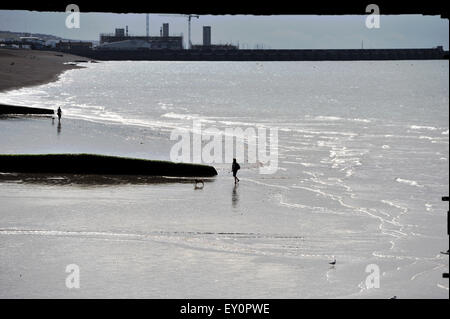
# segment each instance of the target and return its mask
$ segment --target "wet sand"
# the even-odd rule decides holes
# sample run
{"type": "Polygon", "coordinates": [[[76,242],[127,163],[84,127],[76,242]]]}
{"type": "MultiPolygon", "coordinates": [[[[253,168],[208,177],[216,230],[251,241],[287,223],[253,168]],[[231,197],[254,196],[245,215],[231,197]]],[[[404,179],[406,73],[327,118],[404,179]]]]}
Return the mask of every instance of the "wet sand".
{"type": "Polygon", "coordinates": [[[60,74],[67,70],[81,67],[74,64],[63,64],[66,63],[80,61],[89,61],[90,59],[74,55],[50,51],[27,50],[15,49],[0,49],[0,91],[16,89],[23,87],[33,86],[50,82],[57,80],[60,74]]]}
{"type": "MultiPolygon", "coordinates": [[[[422,222],[432,225],[436,236],[425,233],[416,239],[398,240],[395,245],[389,243],[390,236],[379,232],[380,219],[338,208],[320,212],[294,207],[292,195],[303,205],[314,197],[289,188],[289,181],[281,176],[262,176],[245,168],[240,174],[241,184],[235,187],[226,167],[218,167],[219,175],[206,183],[203,189],[196,189],[192,180],[159,180],[122,177],[48,175],[0,174],[0,239],[0,284],[0,298],[124,298],[203,298],[208,297],[241,298],[388,298],[395,295],[401,298],[444,298],[448,294],[447,281],[440,276],[447,266],[447,257],[439,254],[440,247],[447,247],[443,212],[446,204],[437,201],[434,214],[430,211],[422,222]],[[383,272],[380,289],[364,289],[368,264],[377,264],[383,272]],[[66,289],[66,266],[74,263],[80,266],[81,276],[81,289],[66,289]],[[337,265],[333,268],[327,263],[337,258],[337,265]]],[[[0,119],[0,126],[10,134],[0,135],[0,144],[7,153],[73,152],[90,151],[106,154],[165,159],[171,144],[150,130],[129,126],[113,125],[63,118],[60,129],[49,117],[20,117],[0,119]]],[[[363,204],[356,198],[346,203],[359,207],[363,204]]],[[[351,188],[365,187],[360,181],[351,188]]],[[[399,213],[393,208],[392,217],[399,213]]]]}
{"type": "MultiPolygon", "coordinates": [[[[448,298],[448,280],[441,276],[448,267],[448,256],[438,253],[448,247],[445,219],[448,203],[441,202],[440,197],[448,192],[448,177],[437,174],[448,168],[448,125],[433,117],[428,122],[385,119],[346,120],[335,117],[319,117],[286,124],[290,131],[280,131],[280,171],[272,175],[259,174],[258,169],[243,165],[239,175],[241,182],[235,188],[228,165],[216,164],[219,175],[200,189],[196,189],[193,182],[157,183],[148,180],[110,179],[98,176],[88,181],[82,176],[40,176],[0,174],[0,287],[0,297],[7,298],[145,298],[391,298],[448,298]],[[81,274],[81,289],[68,289],[65,285],[68,264],[78,264],[81,274]],[[380,288],[372,289],[367,286],[367,265],[378,265],[380,272],[380,288]],[[338,260],[335,266],[328,265],[334,259],[338,260]]],[[[48,100],[36,98],[36,102],[21,92],[15,96],[5,96],[5,102],[48,106],[57,101],[65,101],[61,124],[47,116],[0,117],[0,137],[1,153],[90,153],[167,160],[173,143],[163,128],[175,124],[166,120],[161,126],[147,122],[120,122],[129,115],[118,116],[117,120],[99,106],[115,103],[104,98],[112,91],[105,90],[100,103],[82,99],[89,90],[69,90],[76,82],[59,90],[49,90],[48,100]],[[96,111],[107,117],[92,116],[96,111]],[[81,107],[69,110],[73,103],[81,107]]],[[[77,83],[101,82],[94,76],[87,82],[88,68],[64,73],[83,73],[77,83]]],[[[176,98],[176,91],[166,91],[171,102],[176,98]]],[[[106,77],[96,69],[91,75],[106,77]]],[[[181,100],[186,102],[184,85],[181,100]]]]}

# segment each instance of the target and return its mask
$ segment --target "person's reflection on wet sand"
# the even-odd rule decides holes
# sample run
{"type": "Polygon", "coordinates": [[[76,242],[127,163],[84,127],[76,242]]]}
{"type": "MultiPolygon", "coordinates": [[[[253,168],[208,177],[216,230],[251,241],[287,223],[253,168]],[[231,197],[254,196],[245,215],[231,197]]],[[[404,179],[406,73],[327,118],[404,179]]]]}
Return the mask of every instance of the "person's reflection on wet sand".
{"type": "Polygon", "coordinates": [[[239,200],[239,195],[237,191],[237,189],[239,185],[237,184],[235,184],[232,191],[232,206],[233,208],[237,208],[239,200]]]}
{"type": "Polygon", "coordinates": [[[59,135],[61,132],[61,122],[59,122],[57,126],[57,134],[59,135]]]}

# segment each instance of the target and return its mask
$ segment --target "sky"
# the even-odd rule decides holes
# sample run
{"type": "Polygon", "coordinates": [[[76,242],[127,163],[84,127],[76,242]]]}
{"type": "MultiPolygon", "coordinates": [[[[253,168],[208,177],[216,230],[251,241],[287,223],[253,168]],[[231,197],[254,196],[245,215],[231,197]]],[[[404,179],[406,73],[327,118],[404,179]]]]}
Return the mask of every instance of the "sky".
{"type": "MultiPolygon", "coordinates": [[[[449,20],[434,16],[410,15],[380,15],[380,28],[366,28],[367,15],[360,15],[329,16],[295,15],[256,16],[246,15],[227,15],[221,16],[203,15],[196,19],[192,18],[192,44],[202,43],[202,26],[206,25],[211,26],[212,44],[225,43],[239,44],[240,48],[253,48],[257,45],[273,49],[360,49],[363,41],[364,48],[429,48],[441,45],[448,51],[449,45],[449,20]]],[[[115,29],[128,27],[130,35],[146,35],[146,14],[82,13],[80,15],[80,29],[70,29],[64,24],[68,13],[0,10],[0,31],[9,31],[50,34],[75,40],[99,40],[99,33],[113,33],[115,29]]],[[[187,42],[188,28],[187,18],[179,15],[150,14],[150,35],[159,35],[161,25],[165,22],[169,23],[171,36],[183,34],[185,42],[187,42]]]]}

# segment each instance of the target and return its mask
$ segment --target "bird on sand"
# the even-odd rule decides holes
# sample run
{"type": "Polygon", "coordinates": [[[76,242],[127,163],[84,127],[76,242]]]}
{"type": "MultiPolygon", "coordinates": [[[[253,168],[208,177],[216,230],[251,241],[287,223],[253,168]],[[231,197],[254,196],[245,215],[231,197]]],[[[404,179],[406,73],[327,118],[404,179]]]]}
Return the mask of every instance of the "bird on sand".
{"type": "Polygon", "coordinates": [[[330,265],[335,265],[336,264],[336,260],[335,258],[333,262],[329,262],[330,265]]]}

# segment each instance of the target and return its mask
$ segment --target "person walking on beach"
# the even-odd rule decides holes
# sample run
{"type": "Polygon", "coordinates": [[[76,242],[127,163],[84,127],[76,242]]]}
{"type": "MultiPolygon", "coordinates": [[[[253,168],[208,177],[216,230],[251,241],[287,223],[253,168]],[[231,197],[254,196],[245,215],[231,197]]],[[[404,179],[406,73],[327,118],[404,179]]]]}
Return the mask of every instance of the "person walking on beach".
{"type": "Polygon", "coordinates": [[[60,122],[61,118],[62,112],[60,107],[59,106],[57,111],[58,119],[60,122]]]}
{"type": "Polygon", "coordinates": [[[238,181],[239,183],[239,178],[237,178],[237,172],[240,168],[240,166],[237,162],[235,158],[233,159],[232,168],[233,176],[235,180],[235,185],[238,181]]]}

